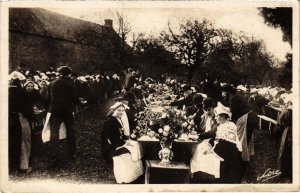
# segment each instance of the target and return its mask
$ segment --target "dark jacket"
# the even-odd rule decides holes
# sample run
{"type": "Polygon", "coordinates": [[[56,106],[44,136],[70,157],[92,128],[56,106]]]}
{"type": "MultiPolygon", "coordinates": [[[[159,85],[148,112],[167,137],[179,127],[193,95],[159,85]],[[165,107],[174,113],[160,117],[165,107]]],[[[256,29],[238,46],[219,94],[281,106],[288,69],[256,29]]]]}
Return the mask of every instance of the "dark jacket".
{"type": "Polygon", "coordinates": [[[11,84],[13,85],[9,85],[9,102],[8,100],[9,108],[9,113],[22,113],[23,111],[23,109],[25,93],[24,89],[20,86],[22,85],[15,85],[11,84]]]}
{"type": "Polygon", "coordinates": [[[250,104],[240,95],[237,94],[232,97],[231,102],[232,121],[235,123],[236,123],[239,118],[248,113],[247,126],[247,142],[249,145],[250,139],[251,141],[253,131],[259,127],[259,120],[257,116],[257,113],[251,109],[250,104]]]}
{"type": "Polygon", "coordinates": [[[114,155],[116,151],[116,148],[121,146],[125,144],[126,136],[124,136],[120,130],[122,127],[122,126],[118,120],[114,117],[113,116],[109,116],[105,122],[103,128],[101,138],[102,155],[106,161],[110,161],[114,155]]]}
{"type": "Polygon", "coordinates": [[[49,86],[49,94],[50,100],[48,112],[55,113],[59,112],[61,113],[66,112],[70,112],[74,111],[76,103],[77,105],[78,103],[78,99],[74,83],[70,78],[64,77],[60,77],[52,82],[49,86]]]}
{"type": "Polygon", "coordinates": [[[216,85],[211,82],[207,82],[205,83],[204,83],[202,87],[201,92],[202,93],[206,94],[207,96],[212,98],[216,100],[217,101],[221,101],[222,99],[222,94],[220,90],[221,89],[218,89],[217,85],[216,85]]]}
{"type": "Polygon", "coordinates": [[[247,113],[251,110],[250,104],[240,95],[238,94],[236,94],[232,96],[231,100],[230,107],[232,114],[232,118],[233,122],[236,122],[238,119],[239,118],[247,113]]]}
{"type": "Polygon", "coordinates": [[[33,92],[27,92],[25,89],[25,92],[30,102],[32,107],[34,105],[38,107],[38,109],[42,109],[43,105],[42,107],[43,103],[43,99],[42,96],[40,92],[36,90],[31,91],[33,92]]]}
{"type": "Polygon", "coordinates": [[[202,106],[198,105],[194,105],[189,107],[186,109],[186,111],[187,116],[194,115],[195,115],[194,117],[194,121],[195,125],[200,125],[200,124],[202,120],[202,115],[204,114],[204,110],[203,110],[202,106]]]}
{"type": "Polygon", "coordinates": [[[270,101],[264,97],[262,96],[257,96],[253,98],[250,101],[253,109],[256,113],[261,115],[264,114],[264,109],[267,104],[268,106],[268,104],[270,101]]]}
{"type": "Polygon", "coordinates": [[[10,85],[9,88],[9,113],[22,113],[30,122],[34,120],[33,103],[33,101],[34,99],[30,97],[24,88],[23,88],[19,85],[10,85]]]}
{"type": "Polygon", "coordinates": [[[40,90],[41,100],[41,107],[47,111],[48,111],[49,103],[49,95],[48,97],[49,93],[49,90],[47,89],[43,90],[40,90]]]}
{"type": "Polygon", "coordinates": [[[180,109],[184,108],[182,107],[185,106],[187,107],[192,105],[193,103],[193,95],[195,94],[192,94],[190,95],[185,98],[178,100],[175,101],[170,104],[172,106],[176,106],[180,109]]]}
{"type": "Polygon", "coordinates": [[[135,76],[131,74],[127,74],[129,75],[126,75],[124,84],[124,88],[125,90],[129,90],[133,87],[136,82],[135,76]]]}

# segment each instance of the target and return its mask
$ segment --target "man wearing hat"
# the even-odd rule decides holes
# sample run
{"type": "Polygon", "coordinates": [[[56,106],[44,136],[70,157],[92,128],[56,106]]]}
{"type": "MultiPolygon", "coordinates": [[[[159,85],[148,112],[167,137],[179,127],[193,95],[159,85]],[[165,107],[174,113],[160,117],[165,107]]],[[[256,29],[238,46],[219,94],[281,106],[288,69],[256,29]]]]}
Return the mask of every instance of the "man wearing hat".
{"type": "Polygon", "coordinates": [[[16,70],[17,71],[23,74],[25,74],[26,70],[26,64],[22,63],[21,62],[16,70]]]}
{"type": "Polygon", "coordinates": [[[222,92],[222,98],[221,103],[226,106],[229,107],[230,105],[231,100],[232,96],[236,93],[236,89],[232,86],[228,84],[224,84],[224,86],[223,84],[221,88],[222,92]]]}
{"type": "Polygon", "coordinates": [[[207,96],[212,98],[216,100],[216,101],[220,101],[221,99],[221,92],[218,87],[218,86],[213,83],[211,78],[207,77],[206,77],[202,87],[201,89],[201,93],[203,93],[207,95],[207,96]]]}
{"type": "Polygon", "coordinates": [[[169,105],[173,106],[177,106],[179,109],[183,109],[183,107],[188,107],[193,105],[193,94],[194,96],[192,88],[188,85],[184,85],[182,88],[182,90],[184,93],[184,98],[180,99],[176,101],[170,103],[172,104],[169,105]]]}
{"type": "Polygon", "coordinates": [[[199,168],[203,168],[202,167],[206,168],[205,164],[208,164],[207,168],[208,167],[214,167],[208,162],[206,161],[209,159],[198,159],[199,157],[199,153],[202,154],[203,146],[205,144],[209,144],[210,148],[209,147],[210,150],[214,143],[214,138],[215,138],[218,125],[217,121],[215,118],[215,112],[214,110],[217,105],[215,100],[210,97],[208,97],[203,100],[203,108],[205,112],[204,113],[201,117],[202,118],[200,124],[199,126],[198,124],[198,133],[200,143],[196,146],[194,154],[191,160],[191,167],[192,177],[191,182],[194,183],[215,183],[215,178],[213,175],[203,171],[203,170],[199,168]]]}
{"type": "Polygon", "coordinates": [[[70,67],[66,66],[62,66],[56,70],[60,73],[60,77],[52,82],[49,86],[49,106],[48,113],[51,113],[50,124],[51,132],[51,136],[50,141],[54,143],[58,141],[59,137],[59,129],[62,122],[64,122],[66,127],[67,140],[68,152],[68,158],[72,160],[74,159],[76,148],[76,141],[74,127],[74,118],[73,113],[75,109],[75,105],[78,104],[78,98],[76,93],[75,86],[74,82],[70,79],[69,75],[70,75],[72,71],[70,67]]]}
{"type": "Polygon", "coordinates": [[[199,130],[200,134],[199,135],[199,139],[207,139],[212,138],[214,137],[217,130],[218,123],[217,122],[215,118],[214,108],[218,105],[217,104],[215,100],[212,98],[208,97],[203,100],[203,109],[205,112],[201,117],[201,121],[199,126],[199,130]]]}
{"type": "Polygon", "coordinates": [[[259,95],[257,90],[253,90],[251,94],[251,97],[249,101],[253,109],[257,114],[261,115],[265,114],[266,106],[271,101],[269,100],[263,96],[259,95]]]}
{"type": "Polygon", "coordinates": [[[203,97],[201,94],[197,93],[193,96],[193,105],[189,107],[187,107],[186,112],[187,116],[191,116],[190,115],[194,116],[194,121],[195,125],[199,125],[201,121],[201,116],[202,116],[204,112],[202,107],[203,97]]]}

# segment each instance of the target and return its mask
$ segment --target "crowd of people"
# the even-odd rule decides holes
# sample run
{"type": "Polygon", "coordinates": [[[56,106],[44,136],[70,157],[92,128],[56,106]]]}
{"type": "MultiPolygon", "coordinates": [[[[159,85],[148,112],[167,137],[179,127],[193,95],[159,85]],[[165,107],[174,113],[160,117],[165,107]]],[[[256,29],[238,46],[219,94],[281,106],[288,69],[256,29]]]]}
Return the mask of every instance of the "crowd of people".
{"type": "MultiPolygon", "coordinates": [[[[50,128],[55,128],[63,122],[65,127],[69,149],[69,159],[74,159],[76,147],[76,143],[74,127],[74,118],[73,113],[81,110],[80,107],[102,103],[108,98],[120,91],[121,83],[120,77],[116,74],[111,75],[98,73],[98,74],[82,76],[72,73],[71,69],[65,66],[55,71],[48,71],[46,72],[27,70],[25,65],[21,65],[9,75],[9,150],[10,170],[16,169],[26,173],[30,172],[32,169],[29,162],[31,155],[31,141],[32,131],[41,130],[44,128],[48,113],[50,128]]],[[[49,147],[58,147],[54,143],[58,137],[55,129],[52,129],[50,142],[48,144],[49,148],[49,152],[52,152],[51,158],[54,166],[58,164],[58,160],[55,148],[49,147]]]]}
{"type": "Polygon", "coordinates": [[[285,176],[291,178],[292,174],[291,168],[292,98],[292,92],[280,87],[268,87],[249,85],[242,85],[236,86],[216,81],[207,76],[201,84],[193,85],[165,76],[159,81],[146,77],[141,76],[137,70],[129,69],[123,74],[104,75],[100,74],[80,76],[73,73],[69,67],[63,66],[55,72],[27,72],[20,68],[10,74],[9,99],[9,157],[10,169],[19,169],[23,172],[30,172],[31,130],[35,125],[42,125],[45,131],[45,123],[50,125],[50,139],[48,143],[50,155],[54,165],[59,164],[65,164],[57,155],[57,142],[63,138],[61,130],[64,126],[68,147],[67,156],[71,161],[75,159],[76,142],[73,113],[79,104],[87,103],[93,105],[102,102],[116,94],[116,102],[110,109],[103,127],[101,138],[102,156],[108,166],[114,173],[117,183],[139,183],[144,172],[140,145],[135,141],[130,140],[131,132],[136,126],[136,115],[148,105],[153,94],[160,92],[158,85],[172,90],[176,96],[176,100],[171,102],[170,106],[184,110],[188,116],[193,116],[197,130],[199,143],[196,148],[190,161],[191,173],[191,183],[241,183],[244,171],[254,152],[253,131],[259,128],[259,120],[257,115],[266,114],[265,106],[272,105],[283,109],[278,121],[278,125],[274,131],[274,135],[279,136],[281,142],[280,153],[281,172],[285,176]],[[38,114],[42,114],[43,119],[37,119],[38,114]]]}
{"type": "MultiPolygon", "coordinates": [[[[135,116],[153,100],[152,96],[159,93],[163,95],[162,89],[170,89],[177,96],[175,101],[171,101],[169,105],[186,111],[187,116],[193,116],[197,129],[199,143],[190,161],[191,173],[191,179],[193,183],[241,183],[242,178],[248,164],[254,154],[254,148],[253,131],[259,128],[259,119],[257,115],[265,114],[266,105],[282,106],[284,115],[287,109],[291,120],[292,97],[292,93],[282,88],[259,87],[240,85],[236,87],[232,85],[213,82],[207,77],[202,84],[191,86],[184,82],[180,82],[175,79],[167,78],[161,82],[148,78],[138,82],[133,83],[131,89],[127,90],[123,97],[118,98],[119,101],[111,108],[111,112],[105,128],[102,140],[105,144],[101,147],[112,147],[103,152],[108,164],[112,167],[115,159],[122,155],[129,157],[124,160],[123,166],[132,165],[132,168],[126,167],[129,173],[136,172],[136,175],[140,175],[143,168],[139,167],[142,160],[129,161],[130,154],[134,153],[127,148],[130,143],[130,133],[136,127],[135,116]]],[[[282,124],[289,137],[285,137],[285,145],[281,147],[286,152],[285,157],[280,159],[281,166],[282,176],[291,178],[291,123],[287,124],[282,124]]],[[[118,170],[114,170],[116,176],[120,176],[118,170]]],[[[134,154],[139,151],[138,147],[134,154]]],[[[170,96],[165,96],[166,99],[170,96]]]]}

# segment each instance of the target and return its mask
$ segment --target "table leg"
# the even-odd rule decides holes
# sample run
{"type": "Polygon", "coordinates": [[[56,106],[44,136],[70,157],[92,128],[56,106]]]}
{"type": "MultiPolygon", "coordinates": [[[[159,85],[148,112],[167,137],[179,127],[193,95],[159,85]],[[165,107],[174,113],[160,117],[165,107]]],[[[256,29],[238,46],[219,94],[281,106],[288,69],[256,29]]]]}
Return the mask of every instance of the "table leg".
{"type": "Polygon", "coordinates": [[[145,176],[145,184],[149,184],[150,170],[149,172],[150,165],[147,160],[146,163],[145,176]]]}
{"type": "Polygon", "coordinates": [[[262,125],[261,121],[262,123],[261,118],[259,118],[259,127],[261,131],[262,127],[261,129],[262,125]]]}

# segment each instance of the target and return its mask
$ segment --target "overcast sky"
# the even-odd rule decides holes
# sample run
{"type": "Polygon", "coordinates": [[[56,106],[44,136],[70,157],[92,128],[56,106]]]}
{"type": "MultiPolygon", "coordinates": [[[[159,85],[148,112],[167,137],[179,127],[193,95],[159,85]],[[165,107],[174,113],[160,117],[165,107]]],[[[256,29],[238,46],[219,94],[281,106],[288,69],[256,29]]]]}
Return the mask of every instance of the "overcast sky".
{"type": "MultiPolygon", "coordinates": [[[[228,29],[238,33],[241,31],[258,39],[263,39],[266,45],[267,50],[281,61],[285,60],[285,56],[287,52],[291,52],[291,48],[288,43],[282,41],[282,33],[280,29],[275,29],[266,25],[263,18],[259,14],[258,9],[249,7],[226,9],[218,7],[211,8],[175,8],[128,8],[124,9],[116,8],[84,8],[76,9],[72,8],[56,9],[47,9],[68,16],[69,16],[100,24],[104,24],[104,19],[111,19],[115,22],[113,23],[115,30],[117,26],[116,12],[122,13],[127,19],[131,27],[133,33],[144,33],[148,35],[158,36],[159,32],[166,29],[169,20],[172,26],[178,26],[178,24],[186,21],[187,19],[198,20],[205,18],[213,22],[215,27],[220,28],[228,29]]],[[[132,35],[129,35],[129,40],[132,40],[132,35]]]]}

